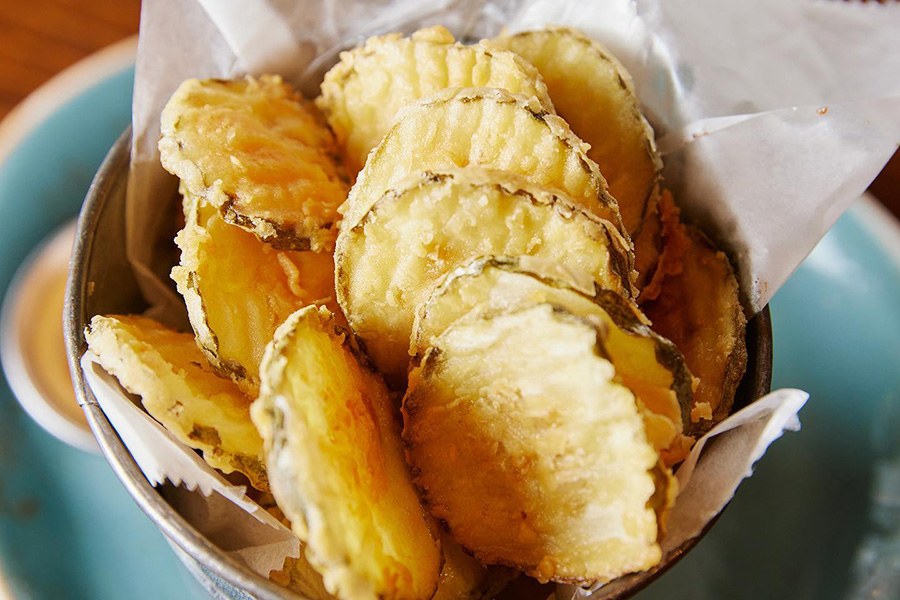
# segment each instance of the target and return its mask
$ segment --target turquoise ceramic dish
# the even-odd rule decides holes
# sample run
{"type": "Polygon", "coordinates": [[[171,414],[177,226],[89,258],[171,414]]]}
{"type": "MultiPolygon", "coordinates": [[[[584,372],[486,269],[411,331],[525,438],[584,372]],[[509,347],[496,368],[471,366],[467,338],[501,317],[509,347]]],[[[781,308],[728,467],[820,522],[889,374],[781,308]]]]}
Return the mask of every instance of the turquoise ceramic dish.
{"type": "MultiPolygon", "coordinates": [[[[874,472],[889,450],[878,446],[892,406],[900,404],[900,231],[895,223],[863,201],[843,217],[771,303],[775,343],[774,387],[802,387],[813,397],[801,413],[804,429],[777,442],[713,529],[688,556],[636,597],[643,599],[795,598],[800,599],[841,598],[850,585],[854,556],[874,526],[869,520],[874,472]]],[[[187,598],[204,596],[151,523],[134,504],[103,459],[66,447],[28,421],[4,384],[0,389],[0,565],[13,592],[32,598],[187,598]]],[[[0,166],[0,245],[0,290],[5,290],[17,265],[44,235],[75,214],[102,157],[129,121],[132,70],[110,73],[50,112],[17,142],[0,166]]]]}

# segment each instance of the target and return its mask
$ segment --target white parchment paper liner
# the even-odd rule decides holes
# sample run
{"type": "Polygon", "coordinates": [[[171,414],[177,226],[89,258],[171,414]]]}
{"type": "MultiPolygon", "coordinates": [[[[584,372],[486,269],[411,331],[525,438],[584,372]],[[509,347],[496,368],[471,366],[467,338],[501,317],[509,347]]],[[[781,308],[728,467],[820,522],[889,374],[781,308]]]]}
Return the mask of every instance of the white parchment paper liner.
{"type": "MultiPolygon", "coordinates": [[[[736,260],[749,313],[761,309],[837,218],[862,193],[894,151],[900,139],[900,54],[892,49],[900,23],[900,6],[813,1],[629,0],[423,0],[417,1],[156,0],[144,3],[135,87],[133,156],[127,207],[128,254],[155,316],[169,322],[181,321],[185,309],[168,282],[169,260],[157,245],[172,238],[177,210],[174,180],[160,168],[156,146],[161,108],[182,79],[277,72],[312,96],[322,72],[336,60],[338,51],[374,34],[442,23],[463,39],[493,36],[504,26],[514,31],[549,24],[574,25],[611,48],[631,72],[644,109],[656,129],[666,164],[666,179],[690,219],[702,226],[736,260]]],[[[662,545],[669,550],[695,535],[727,503],[754,463],[783,431],[799,427],[796,415],[807,396],[798,390],[779,390],[719,425],[710,435],[718,438],[701,454],[701,443],[678,474],[684,486],[662,545]]],[[[180,449],[189,458],[173,459],[173,441],[92,365],[84,367],[98,400],[151,481],[178,480],[209,495],[210,489],[257,514],[239,493],[219,481],[191,451],[180,449]]],[[[284,543],[282,527],[270,526],[271,543],[284,543]]],[[[585,593],[560,585],[559,597],[585,593]]],[[[598,594],[613,593],[622,580],[603,587],[598,594]]],[[[261,573],[277,560],[263,561],[254,568],[261,573]]]]}
{"type": "Polygon", "coordinates": [[[169,482],[186,490],[199,492],[207,499],[201,504],[187,499],[180,503],[180,512],[195,528],[228,552],[239,558],[254,571],[266,577],[272,571],[281,569],[287,556],[298,558],[301,544],[291,531],[246,495],[246,487],[231,484],[194,452],[187,448],[155,420],[126,397],[116,379],[103,370],[96,356],[89,351],[82,356],[81,364],[87,382],[100,406],[150,483],[155,486],[169,482]],[[240,512],[229,507],[239,507],[240,512]]]}

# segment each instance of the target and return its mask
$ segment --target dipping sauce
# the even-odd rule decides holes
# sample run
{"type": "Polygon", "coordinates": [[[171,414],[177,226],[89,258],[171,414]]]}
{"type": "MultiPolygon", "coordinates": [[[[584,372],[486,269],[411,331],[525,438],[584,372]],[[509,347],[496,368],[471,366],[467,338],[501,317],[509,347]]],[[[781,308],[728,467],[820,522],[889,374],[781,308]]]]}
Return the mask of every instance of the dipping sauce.
{"type": "Polygon", "coordinates": [[[35,385],[46,399],[51,402],[68,418],[87,425],[86,418],[76,399],[67,362],[62,322],[67,272],[66,265],[55,266],[52,272],[43,273],[40,285],[35,287],[33,301],[25,308],[24,313],[31,313],[32,317],[17,325],[26,329],[22,336],[22,351],[26,367],[31,374],[35,385]]]}
{"type": "Polygon", "coordinates": [[[69,259],[75,230],[73,222],[56,232],[36,249],[20,268],[10,285],[3,303],[0,337],[4,373],[17,399],[29,415],[48,432],[65,442],[83,449],[97,449],[95,441],[74,393],[66,357],[63,327],[63,310],[69,259]]]}

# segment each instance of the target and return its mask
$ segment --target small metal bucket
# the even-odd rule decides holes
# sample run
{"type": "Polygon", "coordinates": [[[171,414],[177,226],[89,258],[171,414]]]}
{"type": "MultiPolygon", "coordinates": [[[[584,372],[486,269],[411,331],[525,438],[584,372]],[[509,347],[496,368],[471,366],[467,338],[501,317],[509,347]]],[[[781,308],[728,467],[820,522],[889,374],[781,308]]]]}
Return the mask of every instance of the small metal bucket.
{"type": "MultiPolygon", "coordinates": [[[[137,503],[174,545],[177,555],[215,598],[244,599],[301,598],[296,594],[260,576],[229,556],[190,525],[147,480],[101,409],[84,379],[79,360],[86,349],[84,330],[93,315],[139,313],[147,308],[125,254],[125,200],[129,166],[131,129],[125,131],[107,155],[89,190],[79,219],[69,276],[65,312],[66,342],[69,363],[77,396],[104,455],[137,503]]],[[[772,363],[772,336],[770,315],[767,309],[749,321],[747,334],[748,368],[735,398],[735,410],[770,392],[772,363]]],[[[647,585],[686,554],[712,526],[714,518],[699,536],[690,540],[664,558],[662,562],[651,570],[626,576],[608,584],[595,598],[605,600],[630,596],[647,585]]]]}

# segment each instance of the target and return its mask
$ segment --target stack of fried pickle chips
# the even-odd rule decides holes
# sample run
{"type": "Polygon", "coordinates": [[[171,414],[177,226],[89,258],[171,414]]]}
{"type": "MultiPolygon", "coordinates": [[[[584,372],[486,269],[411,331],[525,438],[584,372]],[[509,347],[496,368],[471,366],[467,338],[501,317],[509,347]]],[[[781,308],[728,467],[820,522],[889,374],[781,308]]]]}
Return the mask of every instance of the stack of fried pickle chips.
{"type": "Polygon", "coordinates": [[[744,369],[744,323],[731,266],[700,233],[682,223],[672,198],[660,185],[661,162],[626,71],[604,48],[569,28],[531,31],[464,46],[439,26],[407,36],[379,36],[348,52],[326,76],[314,106],[276,77],[184,82],[162,113],[162,164],[181,179],[185,225],[176,239],[183,256],[171,274],[184,298],[195,335],[179,334],[141,317],[95,317],[87,334],[90,347],[127,389],[142,396],[146,410],[223,472],[241,472],[260,492],[269,492],[306,547],[305,559],[272,577],[309,595],[345,598],[489,598],[520,572],[543,582],[599,583],[658,564],[665,519],[678,490],[669,468],[684,458],[696,436],[726,414],[744,369]],[[322,581],[297,583],[312,566],[322,581]]]}

